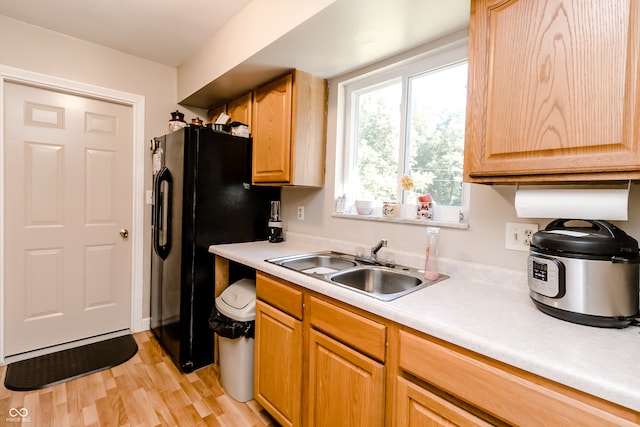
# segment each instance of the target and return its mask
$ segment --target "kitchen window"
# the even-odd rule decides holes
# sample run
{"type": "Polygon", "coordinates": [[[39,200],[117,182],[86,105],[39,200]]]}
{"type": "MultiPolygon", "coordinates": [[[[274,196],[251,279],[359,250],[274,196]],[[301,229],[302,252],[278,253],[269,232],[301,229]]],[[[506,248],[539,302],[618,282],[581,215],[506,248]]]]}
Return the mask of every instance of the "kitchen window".
{"type": "Polygon", "coordinates": [[[344,160],[341,175],[337,180],[337,196],[346,193],[354,200],[376,200],[379,204],[383,202],[416,203],[419,196],[429,194],[435,203],[433,221],[455,223],[466,222],[468,185],[462,182],[466,101],[467,69],[467,46],[448,49],[425,55],[343,83],[345,110],[344,160]],[[404,176],[411,177],[412,186],[402,185],[409,181],[404,176]]]}

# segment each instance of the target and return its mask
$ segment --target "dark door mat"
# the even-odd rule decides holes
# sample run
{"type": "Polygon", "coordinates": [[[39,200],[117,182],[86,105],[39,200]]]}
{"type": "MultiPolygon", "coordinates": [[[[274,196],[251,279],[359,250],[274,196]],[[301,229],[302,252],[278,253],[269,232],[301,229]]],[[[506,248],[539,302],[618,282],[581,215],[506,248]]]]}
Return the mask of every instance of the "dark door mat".
{"type": "Polygon", "coordinates": [[[132,335],[124,336],[110,339],[33,358],[11,363],[7,367],[4,385],[8,389],[16,391],[26,391],[40,389],[116,366],[128,360],[136,354],[138,347],[132,335]]]}

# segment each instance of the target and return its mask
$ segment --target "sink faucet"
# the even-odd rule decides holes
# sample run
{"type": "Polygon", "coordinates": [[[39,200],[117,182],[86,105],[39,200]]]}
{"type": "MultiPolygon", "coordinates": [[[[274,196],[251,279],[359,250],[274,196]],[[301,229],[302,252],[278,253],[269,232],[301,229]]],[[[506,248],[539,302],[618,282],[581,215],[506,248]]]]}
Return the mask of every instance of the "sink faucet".
{"type": "MultiPolygon", "coordinates": [[[[370,254],[369,258],[364,257],[364,255],[356,255],[355,260],[365,264],[380,265],[384,265],[377,260],[377,254],[381,249],[383,247],[387,247],[387,239],[381,239],[375,246],[371,247],[370,254]]],[[[393,268],[393,264],[388,264],[383,264],[388,266],[393,268]]]]}
{"type": "Polygon", "coordinates": [[[381,239],[375,246],[371,248],[371,253],[370,258],[374,263],[377,262],[377,254],[380,250],[383,247],[387,247],[387,239],[381,239]]]}

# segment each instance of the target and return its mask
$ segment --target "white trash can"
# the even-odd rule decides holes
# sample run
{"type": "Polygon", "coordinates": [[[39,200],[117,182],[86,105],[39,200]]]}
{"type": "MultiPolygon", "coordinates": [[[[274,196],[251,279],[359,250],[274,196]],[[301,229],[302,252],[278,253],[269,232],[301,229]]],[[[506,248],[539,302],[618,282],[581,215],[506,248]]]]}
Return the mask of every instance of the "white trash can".
{"type": "MultiPolygon", "coordinates": [[[[254,339],[246,337],[234,338],[226,338],[219,335],[218,340],[219,361],[221,384],[227,394],[239,402],[245,402],[253,399],[253,385],[254,339]]],[[[256,296],[255,281],[250,279],[243,279],[232,284],[221,293],[215,300],[216,309],[223,315],[236,321],[245,322],[255,322],[255,306],[256,296]]]]}

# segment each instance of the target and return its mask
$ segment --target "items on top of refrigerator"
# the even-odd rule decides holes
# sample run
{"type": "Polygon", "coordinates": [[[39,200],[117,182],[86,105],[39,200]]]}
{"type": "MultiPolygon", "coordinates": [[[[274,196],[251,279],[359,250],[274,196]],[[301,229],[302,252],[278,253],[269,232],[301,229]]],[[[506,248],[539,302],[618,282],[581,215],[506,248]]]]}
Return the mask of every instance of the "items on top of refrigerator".
{"type": "Polygon", "coordinates": [[[249,125],[239,122],[235,121],[230,124],[231,130],[231,134],[237,136],[248,138],[250,137],[249,125]]]}
{"type": "Polygon", "coordinates": [[[228,123],[231,118],[231,117],[223,112],[222,112],[215,121],[214,124],[225,125],[228,123]]]}
{"type": "Polygon", "coordinates": [[[184,120],[184,114],[178,111],[177,109],[175,112],[170,113],[171,115],[171,120],[169,120],[169,131],[172,132],[176,131],[187,126],[187,124],[184,120]]]}
{"type": "Polygon", "coordinates": [[[214,122],[209,125],[213,130],[225,132],[237,136],[248,138],[250,137],[249,125],[241,122],[237,121],[230,122],[231,118],[230,116],[223,112],[216,118],[214,122]]]}
{"type": "Polygon", "coordinates": [[[214,130],[223,132],[228,133],[230,133],[230,126],[228,125],[229,119],[230,121],[230,116],[222,112],[216,119],[214,122],[208,125],[209,126],[214,130]]]}

